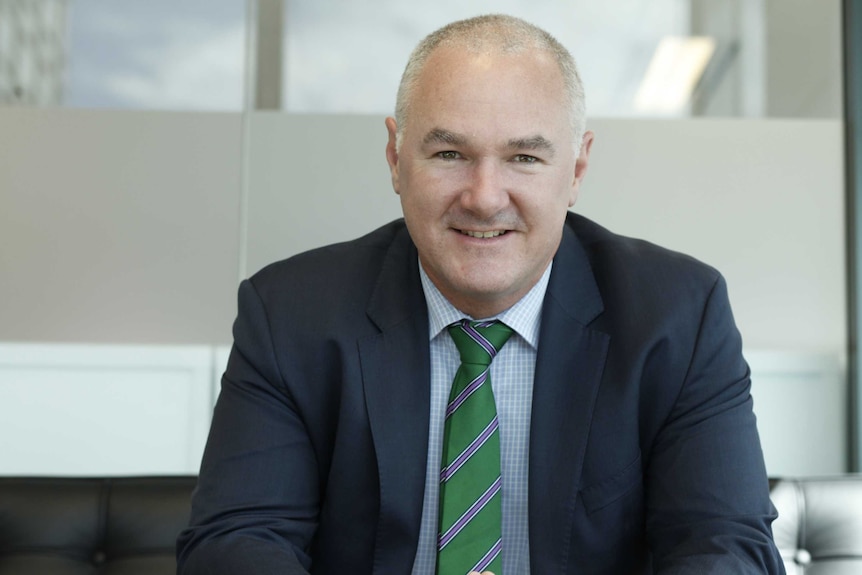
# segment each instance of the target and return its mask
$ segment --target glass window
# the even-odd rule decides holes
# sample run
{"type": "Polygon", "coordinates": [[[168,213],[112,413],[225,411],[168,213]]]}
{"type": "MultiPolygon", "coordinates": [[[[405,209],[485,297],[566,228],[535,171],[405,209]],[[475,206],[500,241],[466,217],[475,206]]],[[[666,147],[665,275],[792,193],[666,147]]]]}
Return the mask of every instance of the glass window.
{"type": "Polygon", "coordinates": [[[190,110],[241,110],[243,106],[246,4],[241,0],[146,0],[0,0],[0,102],[7,104],[54,105],[77,107],[190,110]]]}
{"type": "MultiPolygon", "coordinates": [[[[646,116],[748,116],[841,117],[840,0],[629,0],[568,0],[508,0],[493,3],[493,11],[516,15],[547,29],[571,50],[578,62],[587,93],[587,107],[589,116],[639,117],[646,116]]],[[[286,0],[282,108],[296,112],[391,113],[400,74],[411,49],[426,34],[450,21],[488,12],[489,4],[474,0],[439,0],[433,3],[408,3],[395,0],[286,0]]]]}
{"type": "MultiPolygon", "coordinates": [[[[256,106],[305,113],[391,113],[399,77],[411,49],[425,34],[450,21],[488,12],[489,4],[475,0],[439,0],[433,3],[411,3],[392,0],[98,0],[0,0],[0,104],[192,110],[243,110],[246,77],[255,77],[256,106]],[[246,74],[246,29],[255,30],[257,49],[254,74],[246,74]],[[245,25],[248,13],[260,14],[253,27],[245,25]]],[[[720,116],[841,118],[841,0],[555,0],[499,0],[491,9],[525,18],[548,30],[574,52],[587,90],[587,112],[591,117],[720,116]]]]}

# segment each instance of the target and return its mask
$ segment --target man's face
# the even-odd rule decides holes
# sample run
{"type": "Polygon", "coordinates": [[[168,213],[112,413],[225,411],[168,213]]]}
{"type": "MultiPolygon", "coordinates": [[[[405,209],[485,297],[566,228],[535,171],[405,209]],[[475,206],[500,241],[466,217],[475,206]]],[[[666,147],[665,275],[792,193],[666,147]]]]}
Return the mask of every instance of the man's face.
{"type": "Polygon", "coordinates": [[[543,53],[488,55],[443,46],[430,55],[412,96],[400,151],[395,149],[395,120],[389,117],[386,122],[389,133],[387,152],[395,191],[400,195],[406,224],[419,253],[421,266],[444,296],[459,310],[478,318],[497,314],[517,302],[538,281],[557,250],[567,209],[574,204],[586,167],[593,134],[585,134],[580,155],[576,157],[562,78],[555,60],[543,53]]]}

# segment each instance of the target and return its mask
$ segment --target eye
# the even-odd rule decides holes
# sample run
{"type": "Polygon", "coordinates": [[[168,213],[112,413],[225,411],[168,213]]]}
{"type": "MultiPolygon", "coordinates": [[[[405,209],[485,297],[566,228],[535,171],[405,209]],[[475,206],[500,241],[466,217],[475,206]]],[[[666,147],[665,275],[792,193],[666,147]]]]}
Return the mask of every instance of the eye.
{"type": "Polygon", "coordinates": [[[437,152],[436,156],[444,160],[453,160],[457,159],[461,157],[459,153],[451,150],[437,152]]]}
{"type": "Polygon", "coordinates": [[[519,163],[532,164],[539,162],[539,159],[533,156],[528,155],[524,154],[519,154],[513,157],[515,162],[519,163]]]}

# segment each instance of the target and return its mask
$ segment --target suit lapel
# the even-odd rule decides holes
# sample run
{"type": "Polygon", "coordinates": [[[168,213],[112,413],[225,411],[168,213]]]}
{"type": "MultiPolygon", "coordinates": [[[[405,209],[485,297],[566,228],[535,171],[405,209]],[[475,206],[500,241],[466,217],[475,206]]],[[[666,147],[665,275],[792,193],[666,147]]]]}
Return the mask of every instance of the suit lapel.
{"type": "Polygon", "coordinates": [[[358,342],[363,382],[380,483],[380,511],[377,531],[374,564],[374,573],[407,573],[411,569],[419,534],[423,502],[427,455],[430,400],[430,369],[427,309],[419,278],[417,254],[405,228],[391,245],[369,304],[368,315],[381,332],[358,342]]]}
{"type": "Polygon", "coordinates": [[[587,256],[572,230],[566,225],[560,247],[555,259],[544,303],[534,384],[531,425],[529,475],[529,515],[531,572],[536,573],[565,573],[568,554],[570,528],[594,405],[604,366],[609,340],[608,335],[588,327],[589,323],[603,311],[602,301],[587,256]]]}

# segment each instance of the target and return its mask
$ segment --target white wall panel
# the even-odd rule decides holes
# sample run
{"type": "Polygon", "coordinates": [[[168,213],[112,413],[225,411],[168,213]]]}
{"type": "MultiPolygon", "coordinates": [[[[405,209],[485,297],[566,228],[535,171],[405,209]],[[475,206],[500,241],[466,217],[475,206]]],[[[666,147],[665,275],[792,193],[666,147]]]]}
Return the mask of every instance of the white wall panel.
{"type": "Polygon", "coordinates": [[[755,350],[747,354],[752,373],[752,396],[768,473],[772,476],[808,476],[838,474],[846,471],[847,459],[848,402],[844,363],[841,356],[773,350],[755,350]]]}
{"type": "Polygon", "coordinates": [[[212,407],[213,351],[206,347],[168,347],[2,344],[0,352],[0,475],[88,475],[197,474],[208,430],[212,407]]]}
{"type": "MultiPolygon", "coordinates": [[[[229,346],[90,346],[74,345],[4,344],[0,346],[0,437],[4,438],[0,452],[0,475],[82,475],[197,474],[214,403],[230,350],[229,346]]],[[[752,392],[768,471],[771,476],[804,476],[840,473],[846,469],[846,389],[841,358],[820,354],[754,350],[747,355],[752,369],[752,392]]]]}
{"type": "Polygon", "coordinates": [[[212,377],[212,392],[213,402],[217,401],[221,390],[221,383],[222,377],[226,369],[231,349],[231,346],[219,346],[214,349],[212,377]]]}

